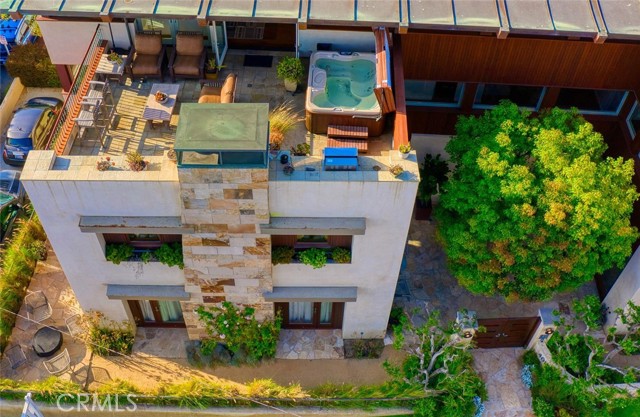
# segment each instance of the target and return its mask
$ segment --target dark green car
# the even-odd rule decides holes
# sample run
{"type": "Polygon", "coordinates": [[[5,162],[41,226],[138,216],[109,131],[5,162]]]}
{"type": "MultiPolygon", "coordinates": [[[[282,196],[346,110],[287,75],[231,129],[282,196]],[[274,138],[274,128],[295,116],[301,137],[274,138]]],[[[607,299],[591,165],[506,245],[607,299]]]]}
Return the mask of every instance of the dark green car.
{"type": "Polygon", "coordinates": [[[16,219],[23,211],[23,205],[25,197],[25,193],[20,184],[19,178],[20,174],[18,171],[6,170],[0,171],[0,242],[4,241],[5,237],[9,235],[16,219]]]}

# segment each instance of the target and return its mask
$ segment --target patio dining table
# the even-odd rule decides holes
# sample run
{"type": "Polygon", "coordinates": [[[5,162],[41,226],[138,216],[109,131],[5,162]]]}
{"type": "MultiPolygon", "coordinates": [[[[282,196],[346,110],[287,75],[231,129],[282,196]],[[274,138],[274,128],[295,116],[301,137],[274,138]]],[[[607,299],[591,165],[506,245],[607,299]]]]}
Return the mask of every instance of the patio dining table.
{"type": "Polygon", "coordinates": [[[43,327],[34,334],[32,342],[33,349],[37,356],[42,357],[49,357],[56,353],[62,345],[63,339],[62,333],[57,329],[50,327],[43,327]]]}
{"type": "Polygon", "coordinates": [[[143,111],[142,118],[147,120],[150,127],[153,127],[153,121],[160,121],[164,123],[168,126],[176,104],[180,85],[178,84],[173,84],[153,83],[143,111]],[[166,102],[158,102],[155,98],[156,92],[161,92],[166,94],[167,98],[166,102]]]}

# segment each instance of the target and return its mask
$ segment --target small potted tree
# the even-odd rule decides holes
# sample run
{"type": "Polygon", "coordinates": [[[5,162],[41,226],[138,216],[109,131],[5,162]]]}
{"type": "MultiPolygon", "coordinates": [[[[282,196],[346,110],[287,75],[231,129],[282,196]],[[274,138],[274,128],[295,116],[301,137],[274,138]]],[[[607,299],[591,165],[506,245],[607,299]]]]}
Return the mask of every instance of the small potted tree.
{"type": "Polygon", "coordinates": [[[407,159],[412,149],[410,144],[401,144],[399,147],[399,151],[403,159],[407,159]]]}
{"type": "Polygon", "coordinates": [[[284,80],[284,82],[286,91],[295,92],[297,88],[297,84],[304,78],[304,67],[301,60],[299,58],[291,57],[283,57],[280,61],[277,67],[277,77],[284,80]]]}
{"type": "Polygon", "coordinates": [[[147,167],[148,163],[140,153],[136,151],[132,151],[134,152],[129,152],[126,156],[126,162],[128,163],[129,167],[132,171],[142,171],[147,167]]]}
{"type": "Polygon", "coordinates": [[[423,163],[420,168],[420,174],[421,178],[419,183],[415,211],[415,216],[416,220],[426,220],[430,219],[432,210],[432,196],[440,192],[441,187],[448,179],[449,168],[446,161],[440,159],[440,153],[434,157],[427,153],[423,163]]]}
{"type": "Polygon", "coordinates": [[[218,65],[215,57],[212,57],[207,60],[205,67],[205,79],[210,80],[215,80],[217,79],[221,69],[225,67],[224,65],[218,65]]]}

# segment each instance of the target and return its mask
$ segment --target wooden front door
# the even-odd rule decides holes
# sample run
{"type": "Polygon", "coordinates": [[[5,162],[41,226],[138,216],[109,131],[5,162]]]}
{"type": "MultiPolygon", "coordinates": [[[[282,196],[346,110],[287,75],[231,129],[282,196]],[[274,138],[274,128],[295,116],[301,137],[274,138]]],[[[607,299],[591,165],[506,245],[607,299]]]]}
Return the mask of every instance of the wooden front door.
{"type": "Polygon", "coordinates": [[[344,309],[344,303],[332,302],[301,302],[275,303],[276,312],[282,317],[282,327],[293,329],[332,329],[341,328],[344,309]]]}
{"type": "Polygon", "coordinates": [[[487,319],[479,319],[478,324],[486,329],[484,333],[476,332],[474,339],[476,343],[476,348],[493,348],[516,347],[524,347],[539,324],[540,317],[526,317],[524,318],[509,318],[487,319]]]}
{"type": "Polygon", "coordinates": [[[179,301],[149,300],[127,300],[136,324],[136,326],[145,327],[185,327],[181,306],[179,301]]]}

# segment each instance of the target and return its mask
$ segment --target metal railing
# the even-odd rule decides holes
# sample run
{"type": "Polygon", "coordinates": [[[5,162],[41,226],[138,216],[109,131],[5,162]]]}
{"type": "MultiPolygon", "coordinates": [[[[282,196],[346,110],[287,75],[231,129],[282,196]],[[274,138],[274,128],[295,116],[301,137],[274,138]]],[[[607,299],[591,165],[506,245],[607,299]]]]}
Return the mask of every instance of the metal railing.
{"type": "Polygon", "coordinates": [[[79,66],[68,95],[65,100],[62,109],[58,115],[53,129],[49,136],[45,149],[50,150],[55,150],[59,155],[63,153],[73,127],[73,118],[77,116],[74,112],[79,112],[79,105],[83,98],[84,92],[88,86],[95,73],[96,65],[104,49],[105,44],[100,27],[98,27],[95,32],[81,65],[79,66]],[[58,146],[65,142],[61,150],[58,146]]]}

